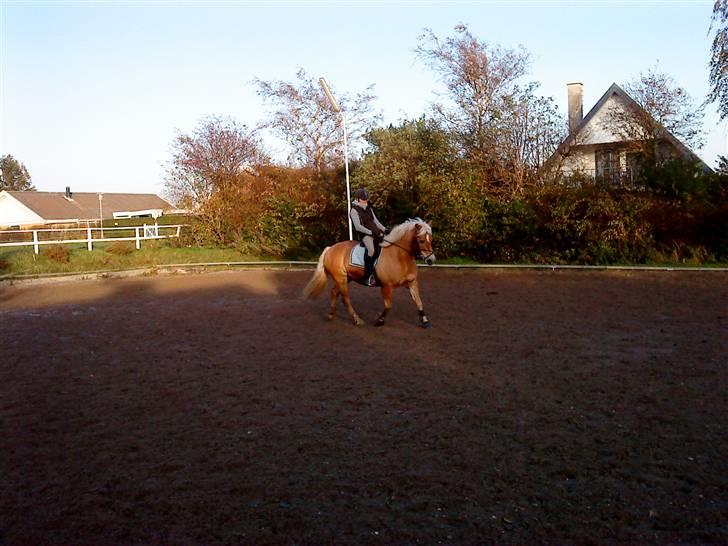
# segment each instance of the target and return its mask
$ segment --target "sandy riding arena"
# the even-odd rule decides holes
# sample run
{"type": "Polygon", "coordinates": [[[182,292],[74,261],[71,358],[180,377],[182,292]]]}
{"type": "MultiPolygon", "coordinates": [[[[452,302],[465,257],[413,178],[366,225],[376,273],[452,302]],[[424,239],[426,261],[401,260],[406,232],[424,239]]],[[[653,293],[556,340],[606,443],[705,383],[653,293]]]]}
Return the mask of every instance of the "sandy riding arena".
{"type": "Polygon", "coordinates": [[[447,271],[427,269],[420,274],[422,296],[433,329],[419,329],[416,310],[405,290],[398,289],[385,327],[371,325],[382,307],[378,290],[352,285],[352,301],[367,325],[355,328],[341,305],[333,321],[324,320],[329,298],[307,301],[299,296],[311,272],[244,271],[0,287],[0,543],[7,544],[420,544],[728,544],[728,274],[720,273],[447,271]]]}

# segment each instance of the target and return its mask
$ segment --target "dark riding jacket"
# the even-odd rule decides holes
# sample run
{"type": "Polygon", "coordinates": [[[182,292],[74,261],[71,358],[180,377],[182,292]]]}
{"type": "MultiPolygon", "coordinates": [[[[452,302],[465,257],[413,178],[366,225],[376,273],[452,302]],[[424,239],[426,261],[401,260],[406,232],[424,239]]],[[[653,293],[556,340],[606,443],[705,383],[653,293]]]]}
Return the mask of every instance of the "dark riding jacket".
{"type": "Polygon", "coordinates": [[[383,234],[386,228],[379,221],[376,217],[373,207],[369,204],[366,207],[362,207],[354,200],[350,211],[350,215],[354,229],[359,236],[360,241],[366,235],[370,235],[375,237],[383,234]]]}

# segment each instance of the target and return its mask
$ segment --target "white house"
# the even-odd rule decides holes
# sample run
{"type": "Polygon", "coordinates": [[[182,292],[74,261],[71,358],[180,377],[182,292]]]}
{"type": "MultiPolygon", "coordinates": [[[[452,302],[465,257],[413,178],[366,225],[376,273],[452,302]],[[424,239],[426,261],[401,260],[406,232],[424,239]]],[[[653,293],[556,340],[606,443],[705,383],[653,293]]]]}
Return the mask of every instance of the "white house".
{"type": "Polygon", "coordinates": [[[72,193],[68,187],[65,192],[13,191],[0,191],[0,228],[19,228],[50,224],[68,224],[94,222],[100,219],[125,218],[139,216],[148,216],[156,218],[175,209],[171,204],[154,194],[104,193],[72,193]]]}
{"type": "Polygon", "coordinates": [[[638,117],[642,120],[648,119],[659,131],[656,154],[659,159],[678,157],[695,162],[707,171],[711,170],[699,157],[656,121],[616,83],[612,84],[587,115],[583,117],[583,83],[568,83],[568,110],[569,134],[547,162],[547,167],[558,169],[562,178],[579,173],[612,184],[619,185],[632,183],[637,175],[641,158],[639,147],[625,135],[624,129],[620,129],[617,125],[629,123],[632,118],[636,127],[638,117]]]}

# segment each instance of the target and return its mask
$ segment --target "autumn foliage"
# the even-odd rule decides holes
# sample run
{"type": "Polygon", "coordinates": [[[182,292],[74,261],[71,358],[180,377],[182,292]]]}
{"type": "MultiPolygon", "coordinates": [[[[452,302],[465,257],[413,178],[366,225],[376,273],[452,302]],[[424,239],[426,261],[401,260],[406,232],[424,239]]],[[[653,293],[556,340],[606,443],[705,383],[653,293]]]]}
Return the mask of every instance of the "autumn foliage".
{"type": "MultiPolygon", "coordinates": [[[[439,256],[497,262],[606,264],[615,263],[682,262],[699,263],[728,260],[728,174],[713,174],[685,161],[644,161],[638,180],[628,189],[596,184],[593,179],[566,178],[544,170],[544,164],[565,136],[566,124],[551,98],[538,95],[539,83],[526,81],[530,56],[524,49],[508,49],[478,39],[462,24],[445,40],[425,30],[416,49],[418,59],[430,67],[447,90],[424,116],[378,127],[371,87],[354,96],[336,93],[348,120],[351,186],[368,188],[379,218],[390,226],[417,215],[433,222],[439,256]]],[[[191,133],[176,136],[167,168],[167,193],[175,202],[195,213],[194,240],[199,244],[231,246],[250,256],[314,257],[324,247],[347,237],[347,211],[341,118],[312,78],[301,68],[294,82],[254,80],[253,84],[270,109],[269,118],[252,130],[228,117],[206,117],[191,133]],[[261,134],[269,129],[291,147],[287,164],[274,163],[264,151],[261,134]]],[[[690,143],[700,143],[702,113],[671,78],[652,70],[628,86],[649,116],[636,126],[640,133],[623,135],[627,141],[645,143],[645,156],[665,126],[690,143]]],[[[635,129],[633,121],[614,119],[615,128],[635,129]]]]}

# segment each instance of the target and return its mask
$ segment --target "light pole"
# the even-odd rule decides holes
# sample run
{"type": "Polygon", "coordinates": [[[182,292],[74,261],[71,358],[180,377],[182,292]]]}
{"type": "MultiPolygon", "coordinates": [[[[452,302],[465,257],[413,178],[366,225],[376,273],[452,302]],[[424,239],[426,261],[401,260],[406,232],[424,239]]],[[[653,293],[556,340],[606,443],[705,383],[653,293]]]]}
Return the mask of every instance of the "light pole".
{"type": "Polygon", "coordinates": [[[327,98],[333,110],[340,114],[342,122],[344,141],[345,174],[346,178],[347,202],[347,212],[349,235],[349,239],[353,241],[353,235],[351,218],[349,214],[349,207],[351,200],[350,184],[349,179],[348,157],[347,134],[344,114],[330,90],[325,79],[321,76],[319,83],[327,98]]]}

